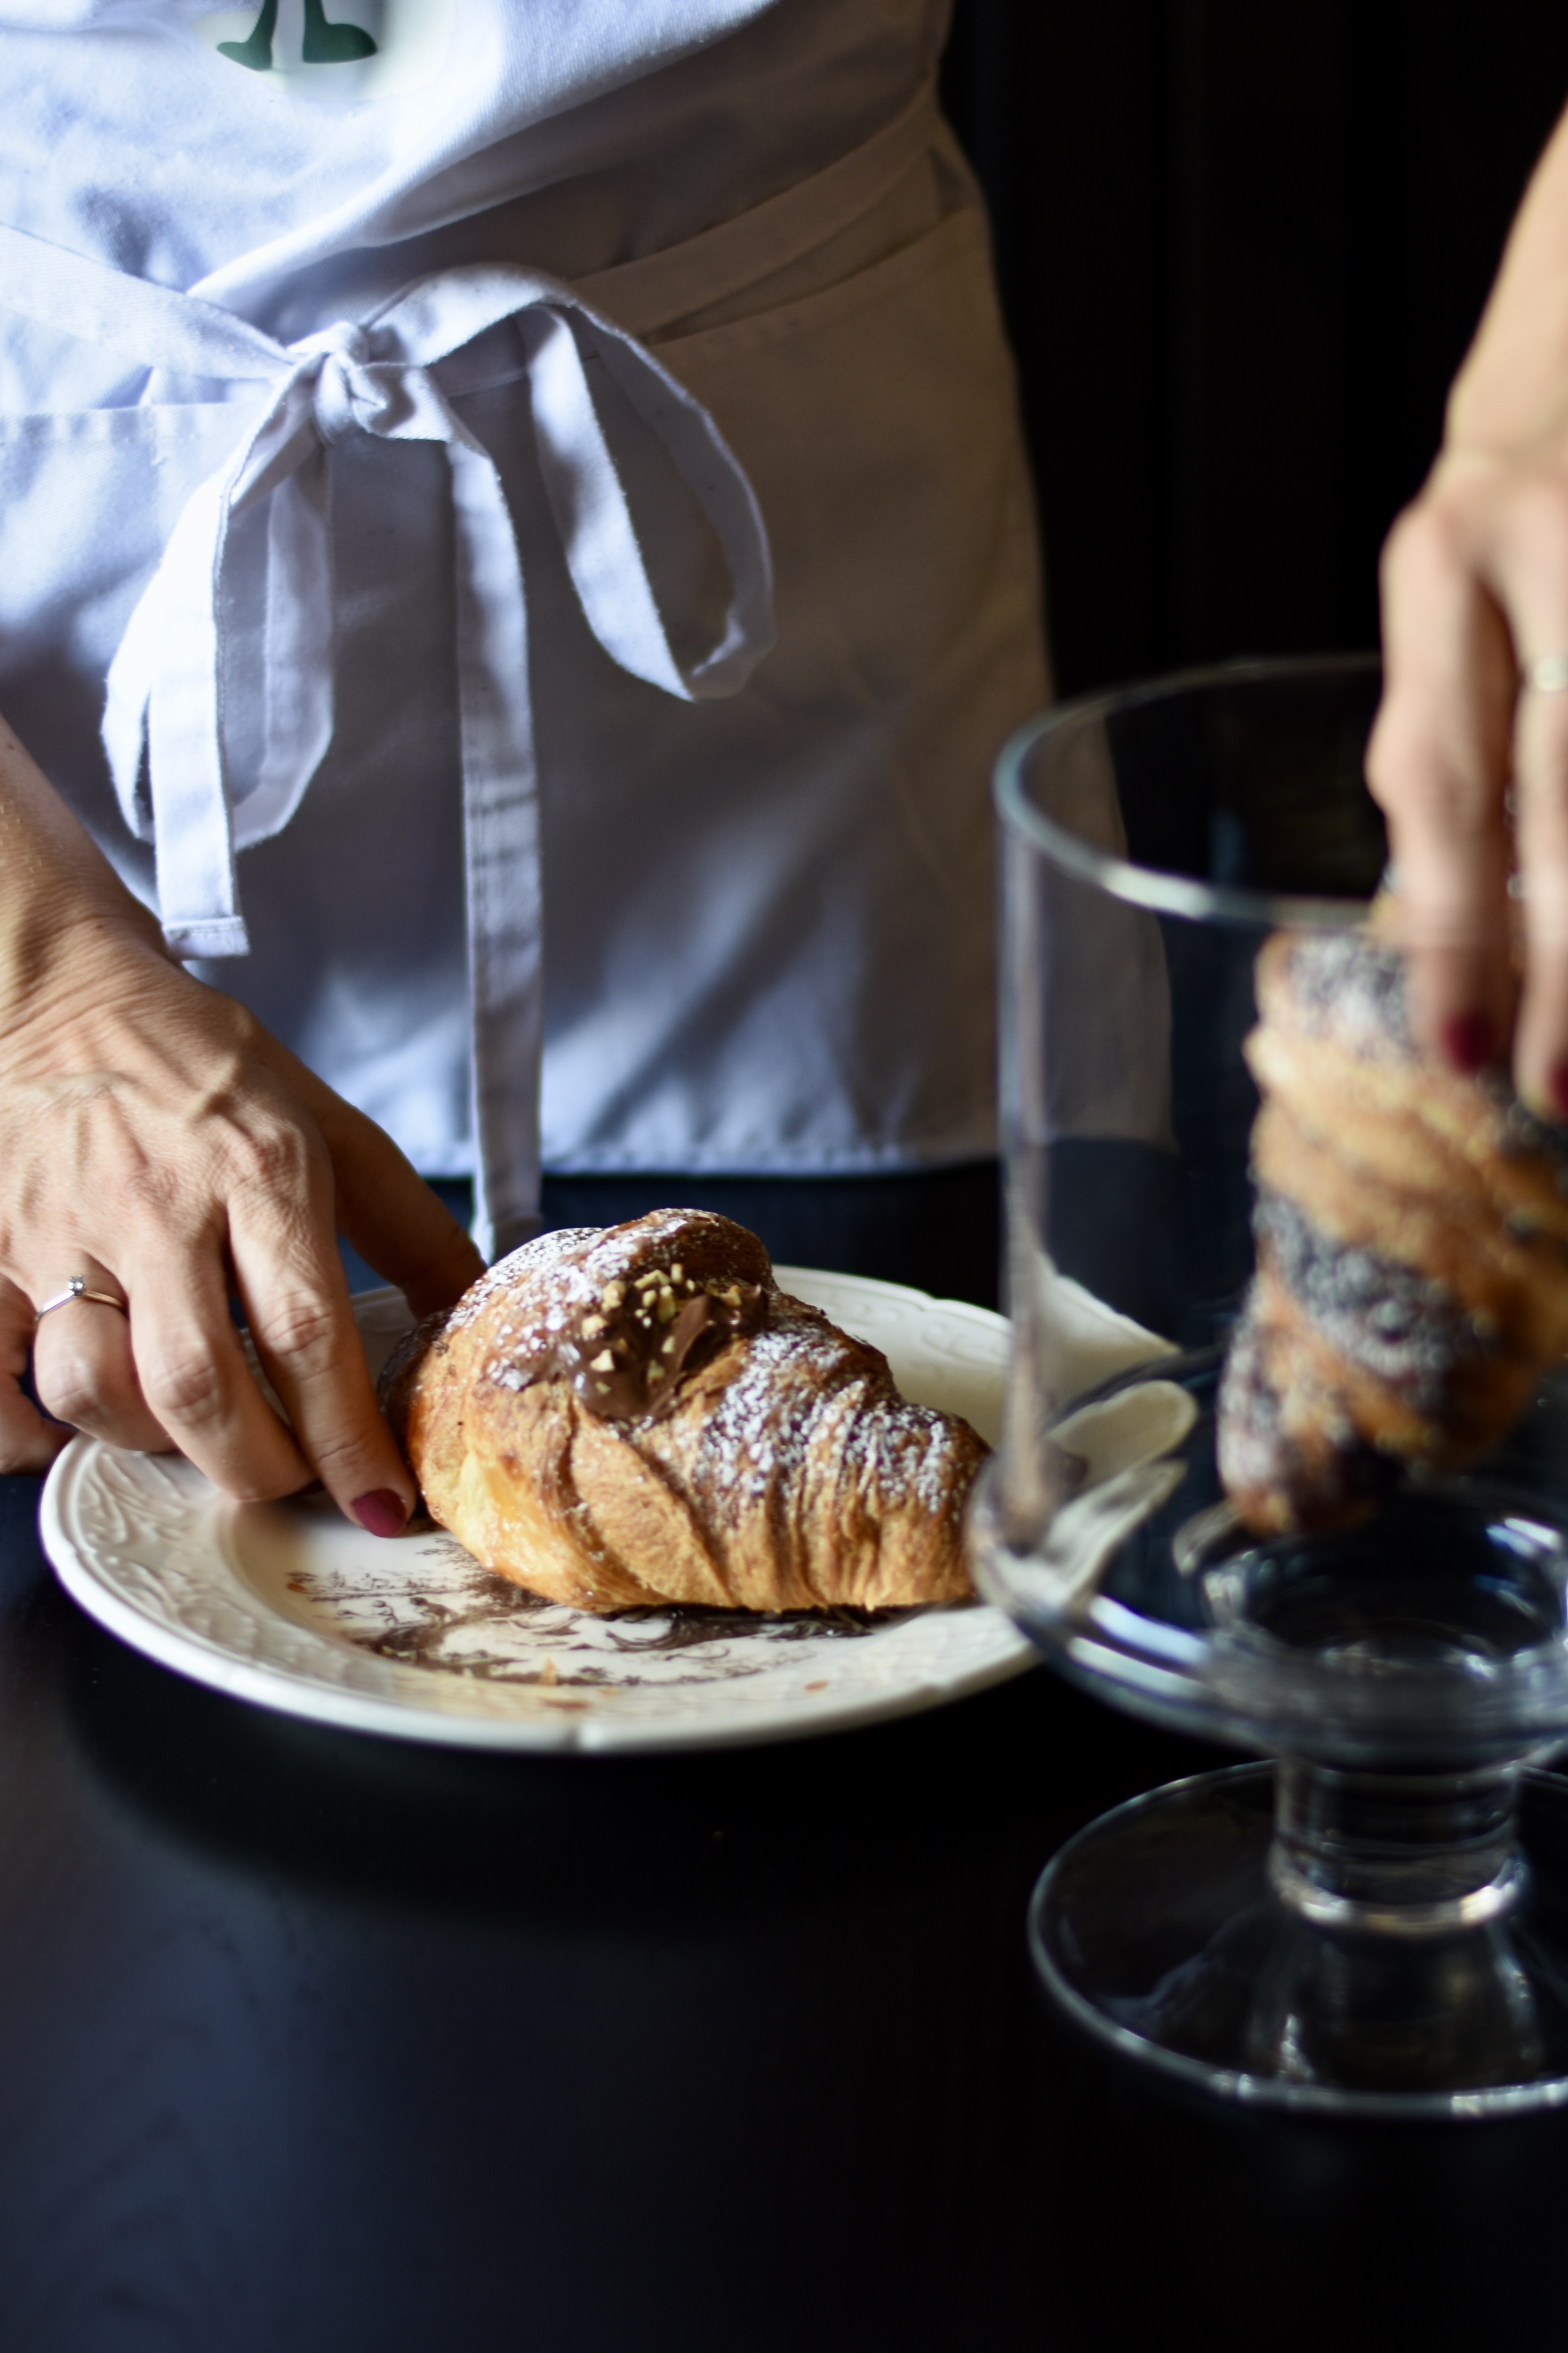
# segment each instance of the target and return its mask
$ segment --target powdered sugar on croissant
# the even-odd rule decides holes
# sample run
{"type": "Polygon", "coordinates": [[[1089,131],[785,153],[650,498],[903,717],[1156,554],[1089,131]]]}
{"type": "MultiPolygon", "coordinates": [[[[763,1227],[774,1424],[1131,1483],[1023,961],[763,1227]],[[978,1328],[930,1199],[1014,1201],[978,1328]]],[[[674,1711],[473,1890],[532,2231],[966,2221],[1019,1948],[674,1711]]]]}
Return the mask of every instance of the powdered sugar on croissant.
{"type": "Polygon", "coordinates": [[[881,1354],[838,1331],[820,1312],[778,1292],[763,1246],[743,1229],[709,1213],[668,1209],[619,1227],[551,1234],[510,1255],[477,1283],[449,1317],[423,1326],[388,1368],[384,1392],[430,1510],[483,1564],[546,1596],[598,1612],[661,1601],[768,1610],[888,1606],[966,1598],[971,1589],[962,1537],[963,1505],[986,1448],[965,1422],[900,1399],[881,1354]]]}
{"type": "Polygon", "coordinates": [[[1253,1135],[1258,1272],[1231,1345],[1220,1397],[1219,1465],[1226,1491],[1244,1523],[1259,1534],[1333,1526],[1361,1515],[1400,1469],[1452,1472],[1483,1456],[1504,1437],[1542,1377],[1568,1352],[1568,1164],[1560,1140],[1529,1118],[1497,1082],[1462,1077],[1418,1047],[1410,1029],[1403,956],[1373,932],[1278,934],[1258,963],[1259,1021],[1245,1050],[1264,1098],[1253,1135]]]}

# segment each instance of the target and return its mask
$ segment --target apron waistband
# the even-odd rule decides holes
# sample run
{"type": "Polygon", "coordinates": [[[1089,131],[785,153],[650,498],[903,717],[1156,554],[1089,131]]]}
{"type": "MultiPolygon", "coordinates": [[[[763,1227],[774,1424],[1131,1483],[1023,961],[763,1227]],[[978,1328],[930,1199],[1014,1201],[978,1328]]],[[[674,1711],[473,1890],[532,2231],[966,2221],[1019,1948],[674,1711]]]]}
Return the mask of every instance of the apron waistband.
{"type": "Polygon", "coordinates": [[[724,300],[806,255],[873,208],[943,132],[934,80],[927,80],[907,108],[868,141],[818,173],[738,216],[675,246],[576,280],[578,291],[637,335],[647,336],[709,305],[724,300]]]}

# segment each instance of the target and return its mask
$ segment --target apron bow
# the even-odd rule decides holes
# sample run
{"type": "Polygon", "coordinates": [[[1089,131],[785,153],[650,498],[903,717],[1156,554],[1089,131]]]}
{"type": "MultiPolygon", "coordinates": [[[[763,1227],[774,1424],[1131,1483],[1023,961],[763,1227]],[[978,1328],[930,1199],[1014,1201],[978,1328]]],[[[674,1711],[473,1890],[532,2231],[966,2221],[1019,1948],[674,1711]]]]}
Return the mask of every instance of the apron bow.
{"type": "Polygon", "coordinates": [[[736,692],[773,644],[772,581],[765,530],[748,480],[706,411],[641,345],[563,282],[516,265],[478,265],[420,280],[363,322],[342,322],[285,347],[230,312],[0,227],[0,302],[179,375],[258,382],[263,395],[227,463],[192,494],[133,612],[110,670],[103,732],[120,806],[134,832],[154,844],[161,920],[175,955],[203,959],[247,953],[234,851],[286,826],[332,739],[331,448],[354,432],[445,446],[456,529],[458,672],[468,874],[477,1225],[481,1249],[521,1239],[537,1225],[539,1066],[542,1043],[538,782],[530,700],[525,586],[499,469],[451,403],[460,393],[525,381],[545,491],[585,621],[622,668],[683,701],[736,692]],[[729,568],[730,599],[715,640],[694,657],[679,658],[643,557],[628,494],[600,420],[590,359],[630,403],[707,517],[729,568]],[[226,611],[234,518],[267,502],[263,756],[250,789],[235,793],[222,733],[226,611]]]}

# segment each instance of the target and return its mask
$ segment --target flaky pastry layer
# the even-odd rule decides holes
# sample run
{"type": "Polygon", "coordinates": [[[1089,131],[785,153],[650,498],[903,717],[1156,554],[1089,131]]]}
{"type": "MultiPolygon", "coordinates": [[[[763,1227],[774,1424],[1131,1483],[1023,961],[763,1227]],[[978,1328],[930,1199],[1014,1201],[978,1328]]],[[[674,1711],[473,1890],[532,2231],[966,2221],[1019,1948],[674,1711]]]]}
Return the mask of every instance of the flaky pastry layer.
{"type": "Polygon", "coordinates": [[[393,1371],[387,1397],[431,1514],[487,1566],[542,1595],[598,1613],[661,1602],[773,1611],[962,1600],[972,1591],[963,1540],[963,1503],[986,1449],[966,1422],[900,1398],[883,1356],[776,1288],[763,1247],[742,1229],[707,1213],[668,1209],[621,1227],[545,1236],[492,1268],[445,1322],[426,1327],[393,1371]],[[616,1398],[659,1375],[662,1349],[697,1322],[702,1328],[668,1386],[646,1389],[647,1410],[625,1410],[616,1398]],[[613,1414],[595,1403],[618,1379],[613,1414]]]}
{"type": "Polygon", "coordinates": [[[1400,1471],[1452,1472],[1481,1458],[1504,1438],[1543,1374],[1568,1353],[1568,1164],[1560,1141],[1530,1119],[1494,1080],[1464,1078],[1418,1049],[1410,1028],[1402,955],[1373,932],[1276,934],[1258,961],[1258,1023],[1245,1049],[1264,1099],[1253,1134],[1258,1272],[1232,1344],[1220,1394],[1220,1474],[1239,1517],[1259,1535],[1334,1526],[1363,1514],[1400,1471]]]}

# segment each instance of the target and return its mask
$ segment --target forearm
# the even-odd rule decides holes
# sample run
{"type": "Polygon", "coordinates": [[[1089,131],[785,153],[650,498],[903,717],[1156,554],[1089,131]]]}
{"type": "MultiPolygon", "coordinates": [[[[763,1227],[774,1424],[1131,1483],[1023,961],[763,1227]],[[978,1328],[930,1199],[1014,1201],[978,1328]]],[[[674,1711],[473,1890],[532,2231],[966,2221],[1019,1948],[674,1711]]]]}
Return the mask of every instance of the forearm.
{"type": "Polygon", "coordinates": [[[0,1026],[29,1008],[42,987],[70,993],[72,964],[91,965],[94,945],[112,941],[122,949],[143,945],[162,955],[165,953],[157,920],[128,890],[5,721],[0,716],[0,1026]]]}
{"type": "Polygon", "coordinates": [[[1510,233],[1502,263],[1470,351],[1450,392],[1447,413],[1446,450],[1505,454],[1531,446],[1568,419],[1568,116],[1565,112],[1542,156],[1510,233]]]}
{"type": "Polygon", "coordinates": [[[1568,115],[1555,130],[1527,191],[1476,339],[1449,397],[1443,449],[1420,494],[1391,533],[1382,565],[1384,695],[1368,750],[1367,775],[1389,818],[1418,1033],[1469,1074],[1509,1056],[1521,1097],[1542,1116],[1568,1125],[1568,700],[1560,690],[1559,661],[1568,648],[1568,115]]]}

